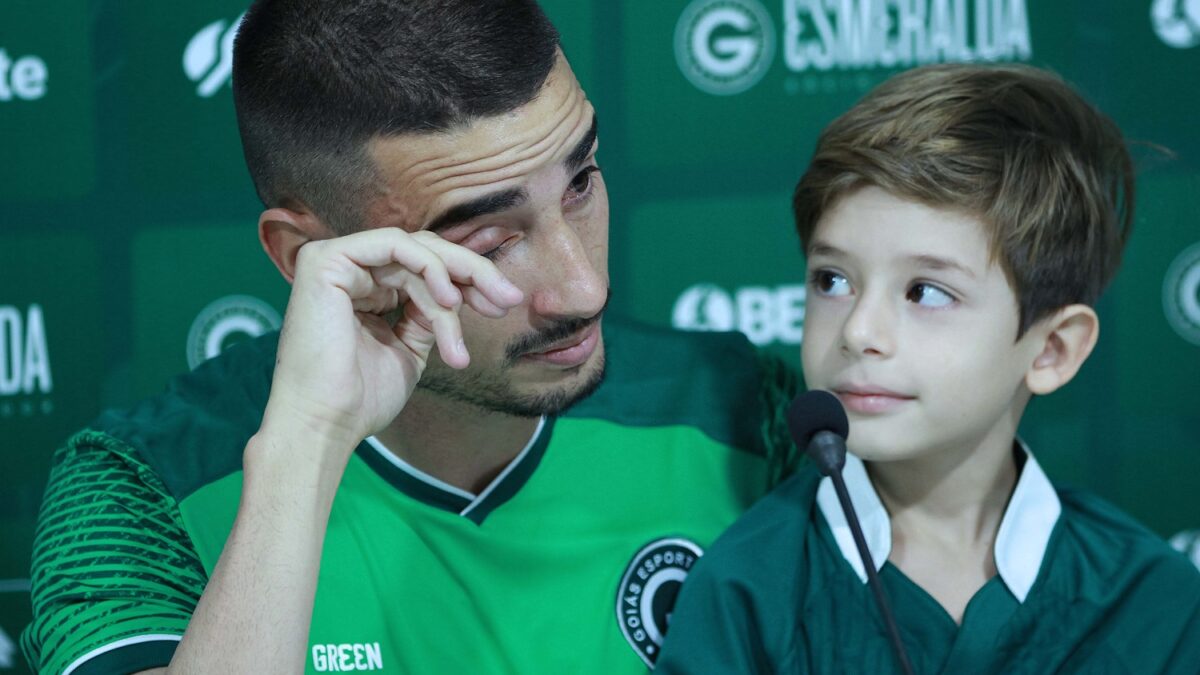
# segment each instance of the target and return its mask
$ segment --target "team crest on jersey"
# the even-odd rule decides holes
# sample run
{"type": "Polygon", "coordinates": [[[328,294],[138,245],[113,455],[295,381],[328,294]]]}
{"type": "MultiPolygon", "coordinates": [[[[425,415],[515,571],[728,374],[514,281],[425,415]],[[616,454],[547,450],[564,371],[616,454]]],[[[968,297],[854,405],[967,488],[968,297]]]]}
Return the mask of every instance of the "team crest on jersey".
{"type": "Polygon", "coordinates": [[[623,634],[633,649],[649,667],[653,667],[661,646],[679,590],[690,569],[703,552],[695,542],[681,538],[663,538],[651,542],[640,549],[629,562],[619,584],[616,605],[616,617],[623,634]]]}

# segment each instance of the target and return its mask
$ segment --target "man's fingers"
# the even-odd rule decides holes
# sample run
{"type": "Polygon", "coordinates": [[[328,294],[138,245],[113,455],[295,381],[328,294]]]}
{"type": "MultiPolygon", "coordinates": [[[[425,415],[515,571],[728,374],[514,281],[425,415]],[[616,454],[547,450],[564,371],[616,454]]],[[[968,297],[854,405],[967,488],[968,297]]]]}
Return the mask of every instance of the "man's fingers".
{"type": "Polygon", "coordinates": [[[472,286],[463,287],[464,302],[481,315],[492,318],[499,318],[507,315],[508,309],[497,305],[493,303],[478,289],[472,286]]]}
{"type": "MultiPolygon", "coordinates": [[[[494,307],[509,308],[523,301],[523,293],[505,277],[491,261],[459,245],[448,242],[436,234],[425,232],[410,234],[398,228],[378,228],[312,244],[314,255],[331,258],[334,282],[343,287],[352,298],[365,296],[371,292],[358,272],[350,268],[382,270],[371,274],[373,280],[395,288],[407,281],[392,279],[392,275],[403,275],[402,269],[424,278],[432,297],[445,307],[453,307],[464,300],[459,287],[476,287],[494,307]],[[345,265],[336,264],[338,259],[345,261],[345,265]]],[[[490,315],[491,308],[481,304],[477,309],[490,315]]]]}
{"type": "Polygon", "coordinates": [[[410,331],[411,323],[420,327],[425,334],[432,333],[442,360],[453,368],[465,368],[469,363],[469,356],[467,352],[458,315],[455,310],[446,308],[434,300],[426,286],[416,282],[409,287],[408,300],[404,311],[405,319],[398,323],[395,330],[398,337],[402,340],[413,337],[410,331]]]}
{"type": "Polygon", "coordinates": [[[492,304],[500,307],[509,308],[515,306],[524,300],[523,292],[508,280],[492,261],[462,246],[448,242],[433,233],[420,232],[413,235],[444,261],[447,270],[453,280],[461,286],[471,286],[479,289],[492,304]]]}
{"type": "Polygon", "coordinates": [[[424,279],[435,299],[444,306],[454,306],[461,302],[461,294],[455,286],[441,258],[420,241],[398,228],[379,228],[319,242],[313,242],[301,248],[302,255],[312,245],[312,255],[326,259],[324,267],[332,282],[344,288],[352,298],[366,296],[371,290],[362,286],[362,277],[356,270],[379,268],[396,263],[424,279]]]}

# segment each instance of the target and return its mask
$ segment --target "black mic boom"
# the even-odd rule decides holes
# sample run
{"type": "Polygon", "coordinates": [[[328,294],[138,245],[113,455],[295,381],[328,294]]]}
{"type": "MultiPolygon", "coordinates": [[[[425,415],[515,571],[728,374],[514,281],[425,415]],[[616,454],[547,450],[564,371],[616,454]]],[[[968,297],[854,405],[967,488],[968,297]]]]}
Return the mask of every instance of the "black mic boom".
{"type": "Polygon", "coordinates": [[[840,401],[831,393],[821,390],[811,390],[798,395],[788,408],[786,418],[789,429],[798,449],[807,453],[824,475],[830,476],[834,473],[840,473],[845,461],[845,441],[849,432],[848,418],[840,401]]]}
{"type": "Polygon", "coordinates": [[[854,540],[871,589],[881,612],[889,640],[903,673],[912,675],[913,671],[888,602],[842,476],[846,452],[845,442],[849,432],[848,418],[840,401],[830,391],[810,390],[797,396],[788,408],[786,421],[797,448],[806,452],[823,475],[831,479],[854,540]]]}

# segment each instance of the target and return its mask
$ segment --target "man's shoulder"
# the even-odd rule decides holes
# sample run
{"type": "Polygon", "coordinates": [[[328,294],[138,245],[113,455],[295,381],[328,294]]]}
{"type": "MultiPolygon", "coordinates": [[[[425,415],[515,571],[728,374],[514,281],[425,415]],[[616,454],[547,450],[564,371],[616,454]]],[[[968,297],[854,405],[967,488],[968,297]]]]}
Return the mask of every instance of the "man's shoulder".
{"type": "Polygon", "coordinates": [[[174,496],[181,500],[205,484],[240,469],[245,444],[261,423],[273,372],[278,333],[271,333],[235,346],[191,371],[172,378],[163,391],[128,408],[107,410],[88,426],[88,435],[77,436],[72,442],[86,441],[94,445],[102,438],[113,439],[113,447],[124,446],[155,472],[174,496]]]}
{"type": "Polygon", "coordinates": [[[698,428],[711,438],[739,447],[761,451],[764,424],[774,416],[798,387],[798,377],[777,360],[760,353],[741,333],[687,332],[606,318],[604,330],[607,368],[604,381],[594,394],[571,409],[565,418],[598,418],[633,427],[684,425],[698,428]]]}

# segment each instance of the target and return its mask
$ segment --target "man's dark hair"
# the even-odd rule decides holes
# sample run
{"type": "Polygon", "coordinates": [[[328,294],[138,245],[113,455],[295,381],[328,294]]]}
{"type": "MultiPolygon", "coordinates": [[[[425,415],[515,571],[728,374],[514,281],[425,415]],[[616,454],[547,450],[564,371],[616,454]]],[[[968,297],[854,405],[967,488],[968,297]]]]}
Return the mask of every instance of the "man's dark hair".
{"type": "Polygon", "coordinates": [[[558,34],[534,0],[257,0],[245,14],[234,47],[233,93],[246,161],[260,199],[268,208],[305,206],[340,235],[362,228],[365,208],[382,188],[366,146],[371,139],[406,133],[443,131],[513,110],[534,99],[556,61],[558,34]]]}

